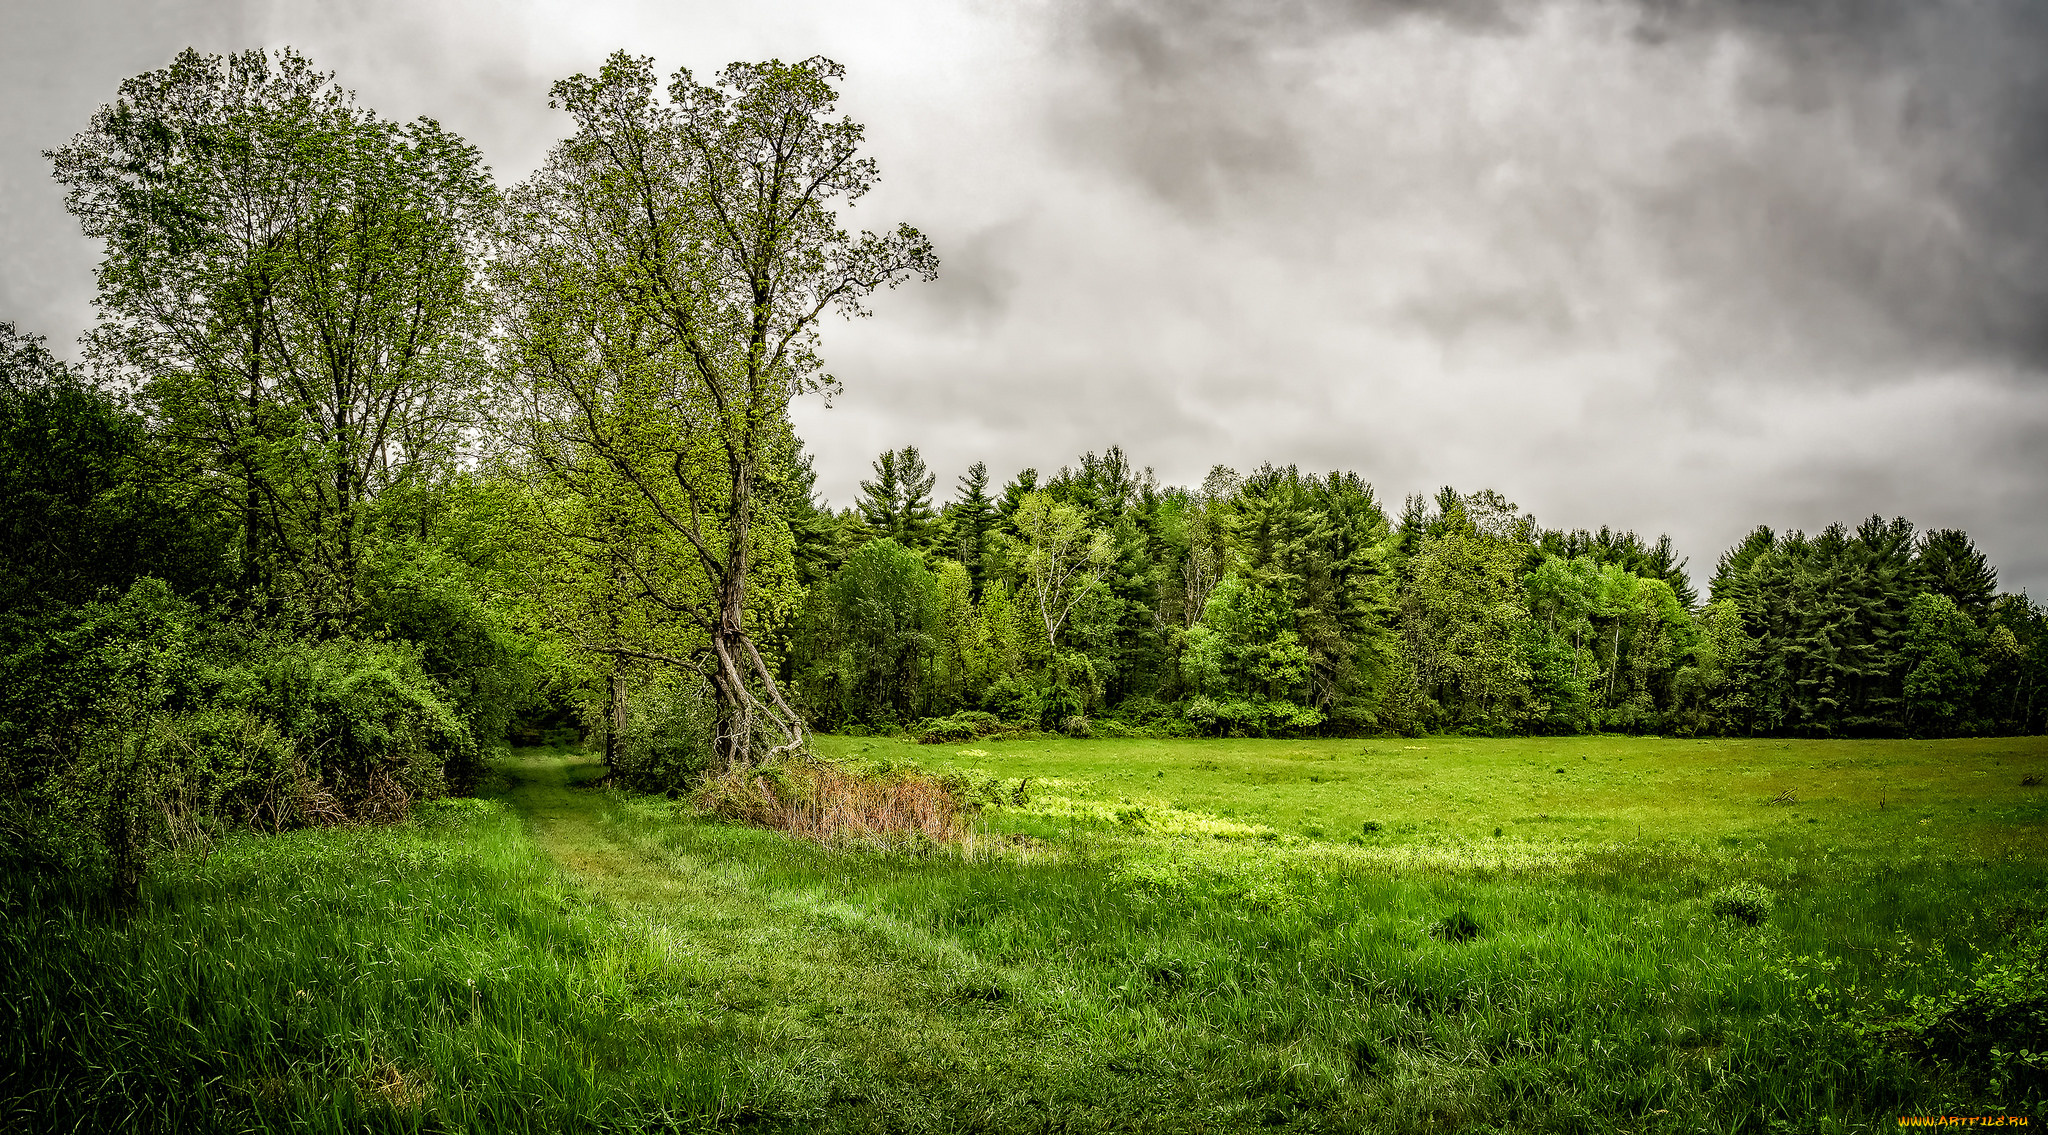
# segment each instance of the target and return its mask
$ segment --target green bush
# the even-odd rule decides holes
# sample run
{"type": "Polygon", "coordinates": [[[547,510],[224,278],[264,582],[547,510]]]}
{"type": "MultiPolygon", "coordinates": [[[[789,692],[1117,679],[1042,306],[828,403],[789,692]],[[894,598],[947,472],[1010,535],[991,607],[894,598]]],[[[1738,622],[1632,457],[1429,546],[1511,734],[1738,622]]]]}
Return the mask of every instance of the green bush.
{"type": "Polygon", "coordinates": [[[74,870],[108,873],[120,889],[132,890],[147,859],[165,847],[235,826],[278,830],[312,823],[403,817],[412,802],[445,792],[448,770],[475,766],[475,741],[407,643],[342,639],[310,644],[211,617],[155,579],[143,578],[117,600],[13,617],[0,631],[0,856],[74,870]]]}
{"type": "MultiPolygon", "coordinates": [[[[438,549],[414,541],[396,540],[386,543],[374,568],[368,622],[390,637],[416,644],[421,667],[433,680],[472,737],[482,745],[504,741],[515,714],[539,706],[543,668],[536,658],[534,644],[505,625],[503,617],[488,609],[464,578],[465,566],[438,549]]],[[[469,788],[480,769],[450,767],[450,780],[469,788]]]]}
{"type": "Polygon", "coordinates": [[[945,717],[926,718],[915,722],[908,729],[920,744],[943,744],[958,743],[988,737],[1006,731],[1009,727],[995,714],[977,710],[964,710],[945,717]]]}
{"type": "Polygon", "coordinates": [[[659,793],[678,792],[686,788],[713,764],[712,736],[715,723],[713,709],[701,681],[673,680],[658,682],[632,692],[627,696],[625,721],[611,747],[609,775],[616,784],[639,791],[659,793]]]}
{"type": "Polygon", "coordinates": [[[2048,922],[2036,922],[2002,951],[1986,956],[1965,986],[1939,995],[1919,998],[1905,1017],[1875,1030],[1914,1055],[1963,1070],[1998,1097],[2048,1094],[2048,922]]]}

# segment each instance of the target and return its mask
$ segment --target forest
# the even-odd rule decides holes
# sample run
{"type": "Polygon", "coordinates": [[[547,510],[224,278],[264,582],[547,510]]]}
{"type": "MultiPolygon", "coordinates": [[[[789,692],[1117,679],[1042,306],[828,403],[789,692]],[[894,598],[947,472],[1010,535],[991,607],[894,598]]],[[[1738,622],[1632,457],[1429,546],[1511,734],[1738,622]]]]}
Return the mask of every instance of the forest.
{"type": "Polygon", "coordinates": [[[1496,491],[1382,499],[1363,472],[1214,468],[1199,486],[1166,486],[1117,446],[1000,483],[977,461],[945,502],[915,444],[879,454],[854,506],[821,503],[789,401],[833,386],[816,353],[819,318],[938,268],[931,245],[912,227],[848,237],[827,208],[873,183],[857,123],[830,119],[836,64],[735,66],[707,85],[680,71],[664,104],[651,62],[623,55],[554,89],[578,128],[527,181],[501,190],[472,146],[430,121],[387,122],[291,51],[180,59],[132,81],[52,163],[84,232],[107,248],[82,368],[8,323],[0,349],[1,832],[14,853],[107,860],[131,886],[150,848],[219,826],[275,830],[342,817],[401,816],[409,802],[476,784],[486,752],[509,741],[588,735],[620,784],[671,791],[710,771],[803,750],[809,731],[957,739],[1036,731],[1095,737],[1654,734],[1684,736],[1925,737],[2041,732],[2048,709],[2048,616],[2026,596],[1999,593],[1996,572],[1965,534],[1876,517],[1810,534],[1759,529],[1719,556],[1701,595],[1669,538],[1546,528],[1496,491]],[[748,178],[768,154],[795,195],[748,178]]]}

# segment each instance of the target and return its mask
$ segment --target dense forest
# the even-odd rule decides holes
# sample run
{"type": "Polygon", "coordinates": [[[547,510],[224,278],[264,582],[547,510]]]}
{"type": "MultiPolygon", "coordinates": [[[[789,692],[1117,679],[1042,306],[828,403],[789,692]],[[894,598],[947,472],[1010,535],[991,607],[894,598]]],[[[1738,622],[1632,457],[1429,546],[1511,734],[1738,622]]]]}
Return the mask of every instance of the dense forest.
{"type": "Polygon", "coordinates": [[[855,123],[831,119],[833,64],[737,66],[704,84],[681,71],[664,102],[649,62],[623,56],[555,88],[576,129],[530,180],[500,190],[471,146],[429,121],[389,123],[292,53],[198,56],[134,79],[53,162],[84,233],[106,245],[85,366],[64,364],[35,336],[0,323],[0,834],[12,856],[100,859],[131,886],[150,850],[198,831],[402,814],[410,801],[474,784],[486,750],[511,738],[588,735],[627,784],[674,789],[704,769],[801,750],[807,731],[907,731],[936,740],[1036,728],[1094,736],[1655,733],[1684,735],[1921,736],[2041,731],[2048,712],[2048,614],[2010,593],[1964,533],[1878,518],[1813,534],[1758,529],[1720,557],[1701,596],[1668,538],[1545,528],[1498,493],[1453,490],[1384,503],[1360,473],[1216,467],[1200,486],[1165,486],[1117,447],[999,483],[977,462],[945,503],[915,445],[879,455],[856,507],[829,509],[786,412],[790,399],[831,385],[814,351],[817,319],[937,266],[915,229],[847,236],[830,209],[873,181],[855,123]],[[768,167],[807,189],[761,188],[768,167]]]}
{"type": "Polygon", "coordinates": [[[954,501],[934,507],[934,479],[914,446],[880,456],[858,506],[833,513],[794,497],[790,518],[802,594],[784,635],[784,672],[821,728],[886,728],[965,711],[1072,732],[1262,735],[1460,732],[1490,735],[1603,731],[1689,735],[1916,736],[2039,731],[2047,647],[2042,610],[2022,595],[1998,594],[1995,573],[1964,533],[1875,518],[1810,535],[1758,529],[1721,556],[1702,598],[1666,537],[1647,542],[1632,532],[1547,530],[1494,491],[1407,498],[1392,516],[1358,474],[1265,466],[1245,476],[1217,466],[1199,488],[1163,487],[1114,446],[1042,479],[1030,468],[995,490],[982,463],[961,478],[954,501]]]}

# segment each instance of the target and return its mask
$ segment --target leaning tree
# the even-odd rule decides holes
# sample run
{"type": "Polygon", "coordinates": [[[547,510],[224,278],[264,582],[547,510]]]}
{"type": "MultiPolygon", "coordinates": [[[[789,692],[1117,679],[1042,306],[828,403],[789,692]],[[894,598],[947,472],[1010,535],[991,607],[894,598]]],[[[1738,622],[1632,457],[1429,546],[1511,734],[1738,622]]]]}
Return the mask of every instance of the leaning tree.
{"type": "Polygon", "coordinates": [[[528,467],[563,491],[582,493],[623,482],[653,522],[677,540],[696,569],[685,578],[648,573],[636,580],[642,599],[695,626],[703,645],[689,654],[644,650],[622,643],[588,644],[597,651],[700,669],[710,683],[717,709],[716,757],[722,765],[750,762],[758,734],[779,754],[804,744],[804,723],[783,695],[748,630],[749,570],[762,538],[763,493],[793,451],[787,413],[794,397],[835,388],[817,353],[818,323],[830,310],[857,316],[875,289],[937,272],[931,244],[913,228],[850,235],[838,225],[837,208],[860,198],[877,181],[876,163],[859,155],[863,127],[833,113],[841,67],[827,59],[731,65],[708,84],[679,69],[662,96],[652,60],[614,53],[595,77],[578,75],[555,84],[551,102],[574,117],[575,133],[554,148],[543,168],[509,195],[496,261],[509,396],[528,467]]]}

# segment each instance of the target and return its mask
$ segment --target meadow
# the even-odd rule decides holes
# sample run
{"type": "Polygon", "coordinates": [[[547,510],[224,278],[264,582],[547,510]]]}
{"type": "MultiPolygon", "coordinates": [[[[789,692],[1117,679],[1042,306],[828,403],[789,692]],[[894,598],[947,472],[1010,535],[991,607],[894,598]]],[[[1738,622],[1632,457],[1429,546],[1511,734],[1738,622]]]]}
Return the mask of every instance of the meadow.
{"type": "Polygon", "coordinates": [[[2043,1115],[2048,1095],[2048,738],[1907,742],[1578,738],[1301,741],[1010,740],[942,746],[834,736],[823,752],[881,775],[911,768],[944,776],[982,807],[963,846],[821,846],[697,816],[685,802],[595,788],[596,759],[573,749],[520,750],[500,760],[484,796],[427,806],[405,824],[238,837],[158,864],[136,911],[114,910],[56,880],[16,879],[0,899],[0,1120],[11,1130],[132,1130],[1453,1131],[1814,1132],[1895,1129],[1902,1115],[2043,1115]]]}

